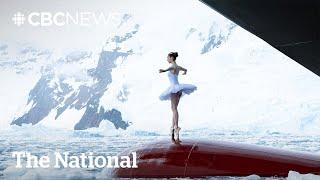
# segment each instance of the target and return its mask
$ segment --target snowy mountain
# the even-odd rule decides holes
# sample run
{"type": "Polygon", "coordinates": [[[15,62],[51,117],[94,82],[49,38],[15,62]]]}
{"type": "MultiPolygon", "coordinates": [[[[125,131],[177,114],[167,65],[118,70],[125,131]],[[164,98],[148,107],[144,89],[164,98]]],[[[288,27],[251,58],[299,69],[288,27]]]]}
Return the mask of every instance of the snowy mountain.
{"type": "MultiPolygon", "coordinates": [[[[111,73],[112,69],[116,67],[115,61],[121,57],[125,59],[133,53],[132,49],[130,50],[122,50],[119,44],[131,38],[134,34],[138,32],[139,26],[135,25],[131,31],[124,34],[124,36],[116,35],[108,40],[99,54],[97,65],[87,70],[87,66],[75,67],[80,64],[85,64],[86,61],[92,61],[92,52],[78,51],[74,51],[56,60],[55,64],[47,64],[43,67],[40,78],[33,88],[30,90],[26,108],[21,116],[14,119],[11,124],[21,125],[24,124],[36,124],[43,120],[51,113],[55,111],[54,120],[58,119],[67,109],[71,109],[80,110],[84,109],[81,118],[73,120],[77,122],[74,126],[75,130],[86,129],[92,127],[99,127],[101,120],[108,120],[113,123],[116,129],[120,128],[125,129],[128,127],[129,123],[123,119],[120,111],[115,108],[105,109],[100,104],[100,99],[104,93],[108,93],[108,86],[112,81],[112,77],[111,73]],[[74,72],[68,75],[69,68],[78,68],[78,72],[74,72]],[[111,43],[116,44],[114,48],[107,48],[111,43]],[[66,72],[59,72],[62,68],[66,68],[66,72]],[[85,78],[79,77],[81,72],[85,78]]],[[[40,53],[36,50],[29,48],[24,50],[21,54],[32,53],[33,57],[33,61],[38,61],[40,53]]],[[[21,63],[12,64],[12,68],[20,68],[21,63]]],[[[127,19],[127,15],[124,15],[123,19],[127,19]]],[[[23,61],[27,63],[31,61],[23,61]]],[[[5,62],[3,66],[7,65],[5,62]]]]}
{"type": "MultiPolygon", "coordinates": [[[[9,54],[4,51],[9,47],[6,45],[1,45],[2,55],[3,60],[5,56],[9,56],[1,64],[1,68],[15,68],[17,73],[21,73],[23,69],[32,71],[34,66],[41,66],[41,76],[29,93],[27,103],[21,114],[13,119],[10,125],[36,124],[46,119],[51,118],[56,120],[70,109],[75,110],[82,114],[77,118],[71,116],[69,121],[75,122],[73,129],[78,130],[94,127],[99,127],[101,120],[107,120],[113,123],[116,129],[120,128],[125,130],[129,125],[129,120],[124,120],[121,111],[114,107],[106,108],[100,104],[101,99],[103,95],[109,93],[108,88],[112,82],[112,70],[117,67],[116,62],[119,58],[125,60],[130,56],[137,53],[132,49],[123,50],[121,44],[133,38],[139,31],[140,26],[127,21],[133,21],[131,15],[124,14],[122,19],[118,26],[117,32],[122,31],[125,33],[116,34],[109,38],[98,54],[98,59],[95,67],[88,68],[85,63],[94,63],[93,52],[81,51],[72,51],[65,55],[56,59],[51,59],[53,52],[38,50],[30,46],[24,47],[19,52],[14,62],[10,60],[11,55],[16,53],[9,54]],[[42,63],[43,59],[54,61],[54,63],[42,63]],[[76,72],[69,73],[70,68],[77,68],[76,72]],[[50,115],[52,112],[54,116],[50,115]]],[[[188,35],[191,36],[190,32],[198,33],[199,42],[203,43],[201,54],[206,53],[219,46],[226,41],[235,25],[230,22],[226,28],[221,28],[214,22],[210,27],[208,34],[204,35],[201,31],[190,29],[188,35]]],[[[124,88],[117,93],[117,100],[123,103],[129,98],[130,92],[126,86],[122,86],[124,88]]],[[[133,43],[141,49],[143,43],[134,40],[133,43]]],[[[65,123],[58,120],[56,123],[65,123]]],[[[186,37],[186,41],[188,41],[188,37],[186,37]]],[[[103,102],[104,104],[109,102],[103,102]]]]}

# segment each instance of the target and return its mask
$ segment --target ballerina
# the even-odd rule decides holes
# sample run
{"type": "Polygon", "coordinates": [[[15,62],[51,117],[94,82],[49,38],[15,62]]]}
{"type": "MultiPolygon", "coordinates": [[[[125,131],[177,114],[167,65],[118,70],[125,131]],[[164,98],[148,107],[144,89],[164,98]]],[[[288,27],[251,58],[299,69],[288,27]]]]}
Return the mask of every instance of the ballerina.
{"type": "Polygon", "coordinates": [[[184,68],[176,64],[176,58],[178,57],[178,53],[176,52],[170,52],[167,57],[167,61],[172,65],[167,69],[160,69],[159,72],[160,73],[168,71],[168,76],[170,83],[170,85],[159,97],[160,100],[171,100],[171,107],[173,114],[172,122],[172,126],[170,130],[172,140],[180,142],[179,135],[179,131],[182,129],[178,126],[178,122],[179,116],[177,108],[181,97],[185,94],[189,94],[196,90],[198,88],[197,87],[191,84],[180,84],[178,81],[178,76],[180,71],[183,71],[183,75],[187,74],[187,69],[184,68]]]}

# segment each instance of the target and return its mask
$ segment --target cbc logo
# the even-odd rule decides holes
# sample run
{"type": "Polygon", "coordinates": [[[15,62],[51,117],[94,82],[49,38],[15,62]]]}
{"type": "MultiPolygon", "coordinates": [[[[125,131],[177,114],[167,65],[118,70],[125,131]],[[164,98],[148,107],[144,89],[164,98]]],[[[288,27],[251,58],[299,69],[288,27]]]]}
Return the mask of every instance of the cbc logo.
{"type": "Polygon", "coordinates": [[[24,14],[20,13],[22,12],[18,12],[15,14],[14,15],[12,19],[15,25],[16,24],[18,26],[22,26],[20,25],[24,24],[25,20],[24,14]]]}
{"type": "Polygon", "coordinates": [[[107,24],[111,22],[119,22],[120,18],[121,18],[119,13],[111,13],[105,14],[102,12],[98,13],[94,12],[78,12],[74,13],[64,12],[58,12],[54,13],[48,12],[32,12],[27,15],[24,14],[20,12],[18,12],[13,15],[12,19],[13,23],[19,27],[25,24],[28,24],[32,26],[48,27],[49,26],[63,26],[72,24],[77,25],[84,26],[88,26],[102,24],[107,24]]]}

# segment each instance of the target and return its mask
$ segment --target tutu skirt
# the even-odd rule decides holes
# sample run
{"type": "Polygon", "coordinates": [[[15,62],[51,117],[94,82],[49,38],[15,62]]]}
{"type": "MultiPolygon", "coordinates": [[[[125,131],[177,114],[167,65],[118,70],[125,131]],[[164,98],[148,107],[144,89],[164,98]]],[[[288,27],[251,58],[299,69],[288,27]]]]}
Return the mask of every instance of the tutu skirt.
{"type": "Polygon", "coordinates": [[[189,94],[193,92],[197,89],[197,87],[191,84],[174,84],[169,87],[162,93],[161,94],[159,97],[160,100],[170,100],[171,98],[171,93],[176,93],[180,91],[182,92],[182,96],[186,94],[189,94]]]}

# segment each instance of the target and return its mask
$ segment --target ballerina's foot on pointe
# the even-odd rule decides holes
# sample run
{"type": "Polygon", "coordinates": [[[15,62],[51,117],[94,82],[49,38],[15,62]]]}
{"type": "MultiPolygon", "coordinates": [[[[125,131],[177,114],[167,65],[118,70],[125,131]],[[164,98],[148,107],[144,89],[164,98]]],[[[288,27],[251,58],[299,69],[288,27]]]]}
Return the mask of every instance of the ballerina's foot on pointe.
{"type": "Polygon", "coordinates": [[[171,140],[174,141],[175,141],[174,134],[174,128],[172,127],[170,128],[171,140]]]}
{"type": "Polygon", "coordinates": [[[172,140],[174,140],[176,142],[181,142],[179,138],[179,131],[182,129],[179,127],[175,127],[173,131],[172,140]]]}

